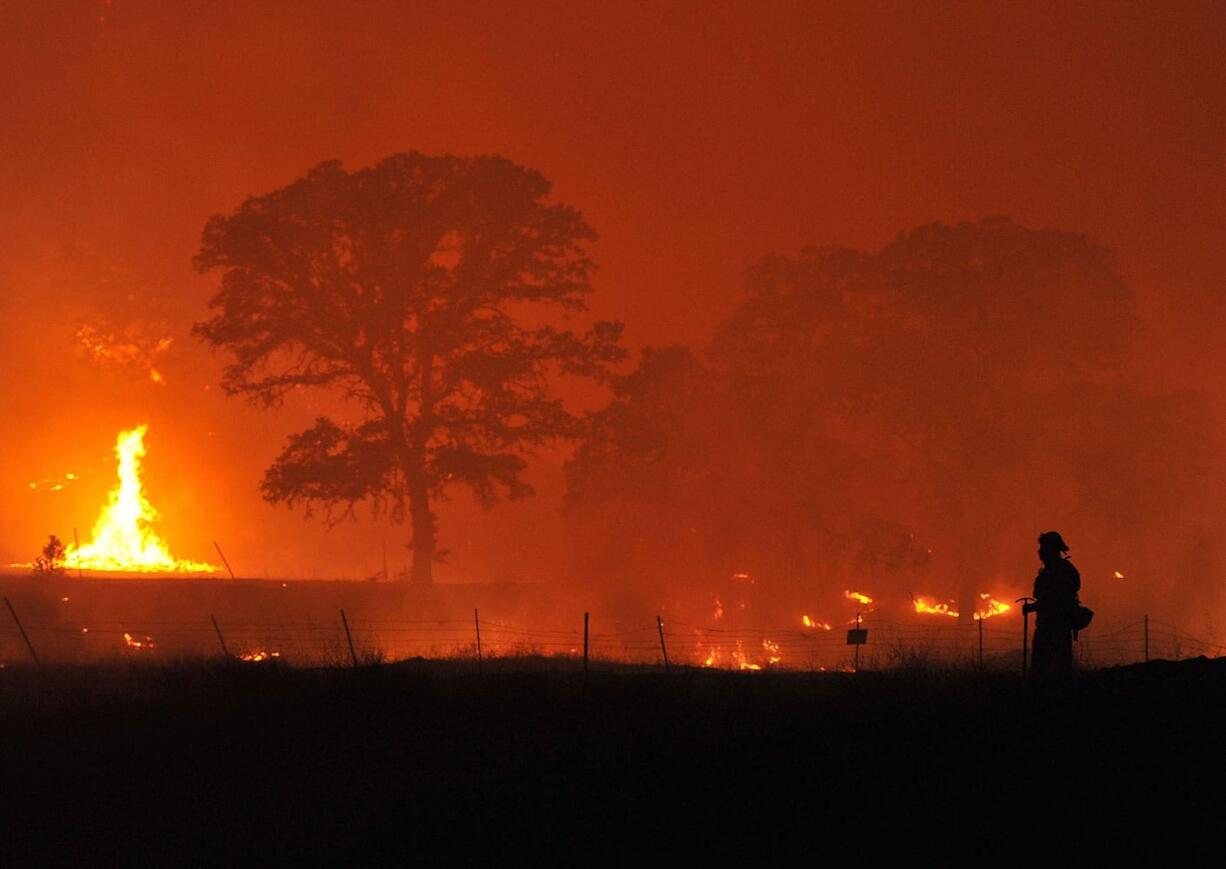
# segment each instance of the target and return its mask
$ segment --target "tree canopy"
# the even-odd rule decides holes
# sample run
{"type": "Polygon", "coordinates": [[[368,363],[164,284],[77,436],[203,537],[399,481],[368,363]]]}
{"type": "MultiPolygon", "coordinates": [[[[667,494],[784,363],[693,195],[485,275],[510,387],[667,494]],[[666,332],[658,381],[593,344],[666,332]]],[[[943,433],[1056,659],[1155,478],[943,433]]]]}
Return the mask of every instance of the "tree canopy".
{"type": "Polygon", "coordinates": [[[549,201],[550,185],[543,175],[500,157],[428,156],[415,152],[390,156],[370,168],[347,173],[338,162],[324,162],[287,187],[244,201],[234,212],[209,219],[195,263],[201,271],[221,271],[221,288],[209,304],[214,316],[194,327],[201,339],[233,356],[222,377],[225,391],[273,406],[294,389],[332,389],[357,404],[357,420],[321,419],[295,436],[266,474],[261,488],[267,500],[350,511],[361,500],[388,507],[396,518],[411,516],[414,582],[430,582],[437,547],[433,503],[455,484],[467,486],[484,505],[531,493],[521,474],[532,451],[552,438],[573,436],[577,420],[551,391],[551,379],[558,374],[600,378],[621,358],[620,324],[598,321],[582,332],[550,324],[532,311],[541,307],[569,315],[584,311],[594,265],[587,248],[597,235],[573,206],[549,201]]]}

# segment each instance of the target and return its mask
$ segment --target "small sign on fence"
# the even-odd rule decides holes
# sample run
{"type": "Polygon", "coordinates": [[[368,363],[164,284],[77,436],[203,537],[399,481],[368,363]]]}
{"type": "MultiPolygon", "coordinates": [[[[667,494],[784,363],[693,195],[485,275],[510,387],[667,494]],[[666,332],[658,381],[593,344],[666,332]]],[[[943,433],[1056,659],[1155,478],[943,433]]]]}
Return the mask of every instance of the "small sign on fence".
{"type": "Polygon", "coordinates": [[[867,644],[868,629],[848,629],[846,645],[862,645],[867,644]]]}

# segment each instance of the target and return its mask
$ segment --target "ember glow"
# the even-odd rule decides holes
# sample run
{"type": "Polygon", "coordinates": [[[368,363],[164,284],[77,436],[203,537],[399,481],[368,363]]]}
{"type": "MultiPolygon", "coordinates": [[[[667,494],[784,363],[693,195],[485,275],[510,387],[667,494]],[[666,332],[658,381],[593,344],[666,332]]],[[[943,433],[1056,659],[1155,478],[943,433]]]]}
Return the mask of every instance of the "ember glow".
{"type": "Polygon", "coordinates": [[[243,653],[239,655],[239,659],[245,662],[251,662],[256,663],[270,660],[280,658],[280,652],[276,651],[267,651],[261,648],[257,648],[243,653]]]}
{"type": "Polygon", "coordinates": [[[1117,569],[1114,573],[1114,578],[1118,580],[1125,579],[1125,575],[1117,569]]]}
{"type": "Polygon", "coordinates": [[[874,601],[870,596],[861,592],[846,590],[844,593],[844,597],[851,601],[866,605],[870,604],[874,601]]]}
{"type": "Polygon", "coordinates": [[[65,563],[71,568],[113,572],[161,573],[165,572],[214,573],[221,568],[209,563],[173,558],[166,543],[149,527],[160,516],[144,494],[140,475],[141,460],[146,454],[144,443],[147,425],[141,425],[133,429],[120,432],[115,445],[119,482],[110,493],[108,502],[94,525],[91,540],[77,549],[74,543],[66,547],[65,563]]]}
{"type": "Polygon", "coordinates": [[[90,325],[84,325],[76,333],[77,342],[88,357],[98,363],[118,367],[134,367],[146,372],[149,381],[162,386],[166,385],[165,378],[154,363],[157,357],[165,353],[173,343],[173,339],[168,337],[151,338],[139,333],[119,336],[111,334],[90,325]]]}
{"type": "Polygon", "coordinates": [[[767,655],[767,663],[771,665],[779,664],[782,660],[782,655],[778,643],[768,639],[763,639],[762,644],[763,648],[767,655]]]}
{"type": "Polygon", "coordinates": [[[70,472],[65,474],[62,478],[56,478],[32,481],[28,484],[28,488],[32,491],[61,492],[69,485],[79,479],[75,473],[70,472]]]}
{"type": "Polygon", "coordinates": [[[807,615],[802,615],[802,624],[808,628],[819,629],[827,631],[833,630],[830,624],[816,621],[807,615]]]}
{"type": "Polygon", "coordinates": [[[126,647],[135,650],[145,650],[154,648],[156,644],[151,636],[139,636],[133,635],[127,632],[123,632],[123,637],[126,647]]]}

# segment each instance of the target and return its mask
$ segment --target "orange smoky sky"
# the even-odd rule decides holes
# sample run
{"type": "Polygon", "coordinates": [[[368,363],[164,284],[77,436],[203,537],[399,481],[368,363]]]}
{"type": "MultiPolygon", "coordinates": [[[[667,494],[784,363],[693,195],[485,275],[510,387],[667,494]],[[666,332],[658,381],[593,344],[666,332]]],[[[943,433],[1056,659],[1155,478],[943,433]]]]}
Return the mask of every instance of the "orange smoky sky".
{"type": "MultiPolygon", "coordinates": [[[[625,321],[629,347],[683,343],[702,348],[740,299],[745,266],[764,254],[833,242],[873,250],[914,225],[1005,214],[1028,226],[1072,229],[1115,251],[1150,331],[1136,361],[1152,385],[1200,388],[1221,404],[1220,329],[1226,256],[1226,14],[1217,3],[744,3],[182,2],[8,0],[0,5],[0,383],[4,454],[0,462],[0,561],[28,560],[48,532],[87,531],[112,479],[110,451],[118,430],[148,421],[147,484],[178,556],[206,559],[218,538],[239,571],[254,576],[367,576],[379,570],[384,537],[395,569],[406,561],[402,531],[366,519],[332,531],[260,501],[256,484],[286,437],[317,412],[319,398],[265,413],[218,394],[220,364],[189,335],[216,283],[191,268],[205,219],[300,177],[314,164],[333,157],[356,169],[397,151],[499,154],[541,171],[599,232],[593,315],[625,321]],[[90,350],[83,326],[120,348],[114,359],[90,350]],[[70,473],[78,477],[59,491],[28,484],[70,473]]],[[[540,579],[557,569],[562,452],[550,452],[534,468],[535,500],[483,513],[462,496],[441,508],[441,544],[453,553],[439,579],[540,579]]]]}

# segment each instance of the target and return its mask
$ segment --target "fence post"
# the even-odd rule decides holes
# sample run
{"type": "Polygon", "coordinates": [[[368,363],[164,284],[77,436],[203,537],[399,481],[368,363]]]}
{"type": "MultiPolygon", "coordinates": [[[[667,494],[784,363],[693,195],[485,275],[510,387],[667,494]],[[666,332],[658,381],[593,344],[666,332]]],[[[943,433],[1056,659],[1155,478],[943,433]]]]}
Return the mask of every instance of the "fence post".
{"type": "Polygon", "coordinates": [[[235,575],[226,558],[218,542],[214,540],[214,544],[217,551],[232,580],[236,579],[235,575]]]}
{"type": "Polygon", "coordinates": [[[1144,661],[1149,662],[1149,618],[1148,614],[1144,614],[1144,661]]]}
{"type": "Polygon", "coordinates": [[[588,671],[589,659],[589,622],[590,614],[585,611],[584,616],[583,654],[583,671],[586,676],[588,671]]]}
{"type": "Polygon", "coordinates": [[[352,664],[356,669],[358,662],[355,651],[350,630],[344,610],[341,608],[340,613],[351,657],[352,664]]]}
{"type": "MultiPolygon", "coordinates": [[[[859,669],[860,647],[860,643],[857,642],[854,649],[854,672],[858,673],[859,669]]],[[[858,633],[861,629],[861,612],[856,612],[856,630],[858,633]]]]}
{"type": "Polygon", "coordinates": [[[230,656],[221,630],[214,614],[210,613],[210,617],[220,644],[224,657],[229,658],[230,656]]]}
{"type": "Polygon", "coordinates": [[[83,578],[83,571],[81,566],[80,549],[79,538],[76,526],[73,527],[74,536],[75,552],[77,558],[78,576],[79,580],[83,578]]]}
{"type": "Polygon", "coordinates": [[[981,673],[984,668],[984,648],[983,625],[983,617],[977,618],[978,632],[978,668],[981,673]]]}
{"type": "Polygon", "coordinates": [[[474,620],[476,632],[476,648],[478,660],[478,671],[481,672],[483,667],[483,658],[478,608],[474,608],[474,620]]]}
{"type": "Polygon", "coordinates": [[[41,662],[12,605],[6,596],[4,600],[35,664],[41,668],[41,662]]]}
{"type": "Polygon", "coordinates": [[[1023,624],[1023,640],[1022,673],[1024,680],[1028,674],[1028,634],[1029,612],[1026,605],[1034,601],[1032,597],[1022,597],[1015,600],[1016,603],[1022,604],[1023,624]]]}
{"type": "Polygon", "coordinates": [[[665,671],[668,672],[670,668],[665,642],[662,620],[661,616],[657,615],[657,624],[665,671]]]}

